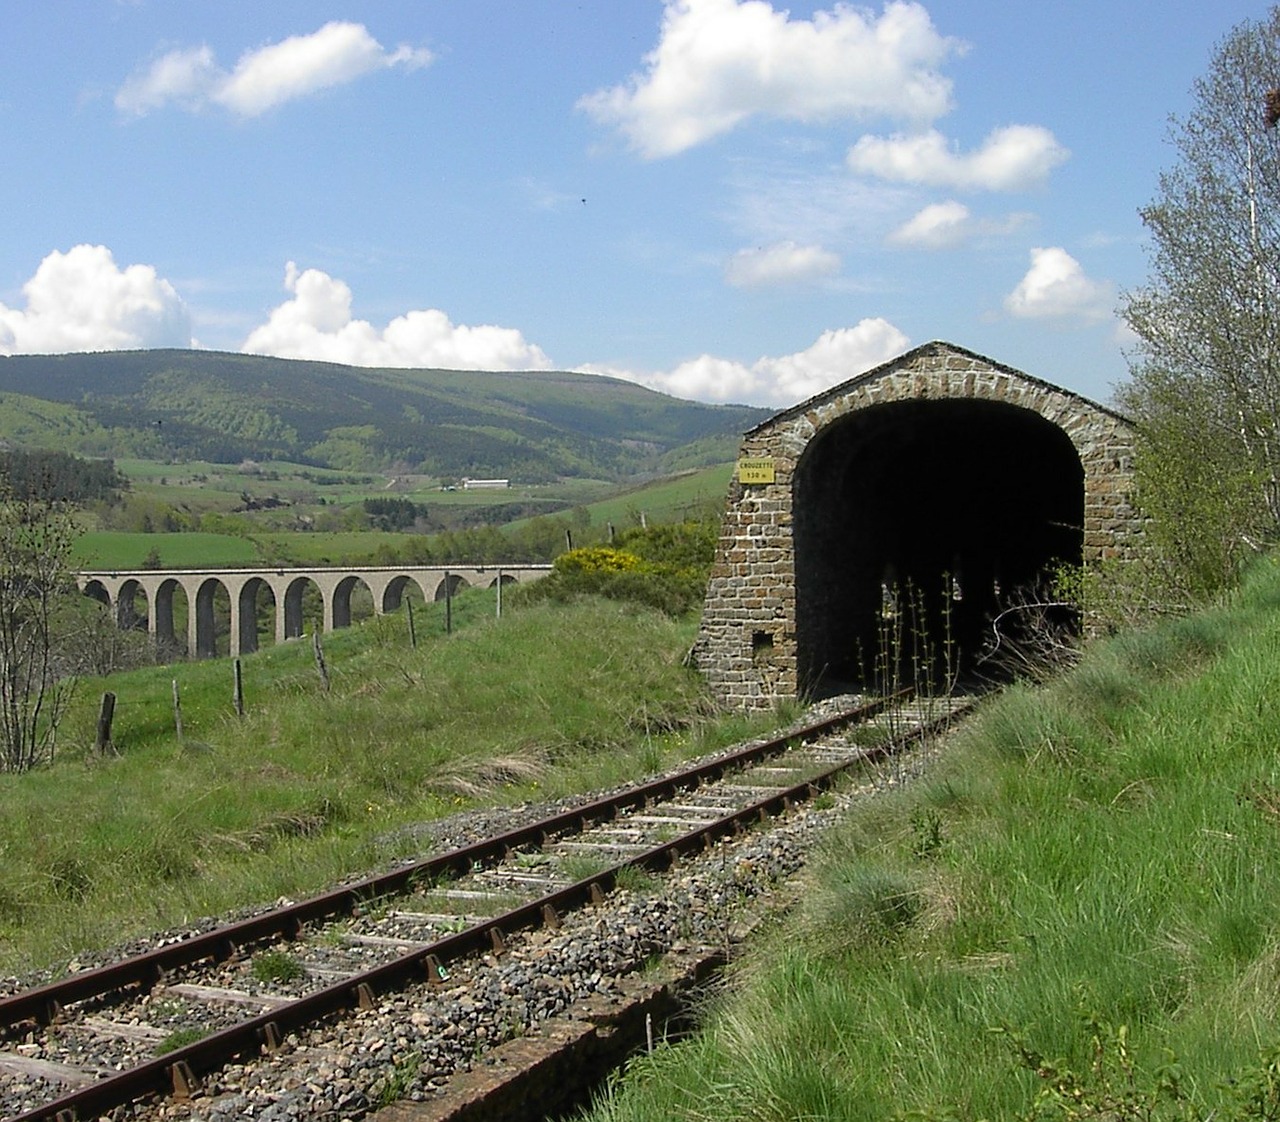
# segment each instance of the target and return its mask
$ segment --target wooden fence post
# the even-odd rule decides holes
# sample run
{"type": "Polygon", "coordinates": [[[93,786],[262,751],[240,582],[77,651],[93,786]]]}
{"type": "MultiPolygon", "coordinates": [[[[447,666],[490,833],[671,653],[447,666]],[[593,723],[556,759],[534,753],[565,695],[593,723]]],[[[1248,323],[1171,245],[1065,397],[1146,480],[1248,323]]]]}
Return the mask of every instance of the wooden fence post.
{"type": "Polygon", "coordinates": [[[323,688],[327,694],[330,690],[330,681],[321,643],[320,634],[318,630],[313,633],[313,647],[317,669],[322,682],[323,688]]]}
{"type": "Polygon", "coordinates": [[[176,734],[179,741],[183,739],[184,734],[181,710],[179,685],[175,677],[172,681],[172,693],[176,734]]]}
{"type": "Polygon", "coordinates": [[[97,727],[97,735],[95,745],[95,752],[99,755],[119,755],[113,743],[111,735],[112,725],[116,700],[116,695],[109,691],[103,693],[97,727]]]}

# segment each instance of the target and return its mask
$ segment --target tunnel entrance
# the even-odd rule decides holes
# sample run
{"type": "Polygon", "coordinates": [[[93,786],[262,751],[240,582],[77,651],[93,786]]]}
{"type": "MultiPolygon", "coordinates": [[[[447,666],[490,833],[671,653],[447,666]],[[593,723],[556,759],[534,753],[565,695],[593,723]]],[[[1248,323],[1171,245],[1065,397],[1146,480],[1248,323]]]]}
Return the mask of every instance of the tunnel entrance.
{"type": "MultiPolygon", "coordinates": [[[[960,680],[998,669],[982,659],[994,617],[1007,607],[1031,597],[1058,565],[1082,562],[1084,515],[1084,470],[1078,453],[1064,430],[1030,410],[998,401],[911,399],[858,409],[828,426],[812,440],[797,463],[793,480],[797,667],[800,690],[813,697],[846,689],[960,680]]],[[[1016,627],[1018,612],[1011,612],[1002,622],[1016,627]]]]}

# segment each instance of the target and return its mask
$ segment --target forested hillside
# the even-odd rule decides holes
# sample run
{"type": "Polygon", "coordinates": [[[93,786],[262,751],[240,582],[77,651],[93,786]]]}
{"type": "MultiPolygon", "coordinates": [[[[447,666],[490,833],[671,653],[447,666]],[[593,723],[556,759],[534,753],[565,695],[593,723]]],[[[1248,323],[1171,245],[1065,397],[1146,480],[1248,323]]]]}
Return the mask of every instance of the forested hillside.
{"type": "Polygon", "coordinates": [[[95,501],[111,501],[128,488],[128,482],[109,459],[86,460],[63,451],[0,451],[0,485],[19,499],[36,498],[83,504],[95,501]]]}
{"type": "Polygon", "coordinates": [[[678,400],[623,380],[566,372],[475,372],[356,368],[334,364],[187,350],[146,351],[0,357],[0,439],[15,447],[44,447],[86,455],[181,461],[284,460],[346,470],[409,470],[443,477],[500,476],[530,483],[568,476],[617,479],[669,469],[671,456],[683,467],[731,459],[740,434],[768,413],[748,406],[714,406],[678,400]]]}

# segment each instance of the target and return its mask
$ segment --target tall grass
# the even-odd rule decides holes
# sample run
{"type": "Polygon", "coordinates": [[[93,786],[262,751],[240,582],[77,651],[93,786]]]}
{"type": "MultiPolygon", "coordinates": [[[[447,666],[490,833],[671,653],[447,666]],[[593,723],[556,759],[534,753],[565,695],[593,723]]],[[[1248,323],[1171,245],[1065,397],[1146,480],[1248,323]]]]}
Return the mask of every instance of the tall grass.
{"type": "Polygon", "coordinates": [[[495,621],[493,592],[470,591],[454,599],[453,634],[444,634],[440,604],[419,610],[414,650],[403,613],[325,636],[324,651],[332,685],[326,693],[316,669],[310,642],[279,645],[243,660],[246,716],[233,712],[231,664],[224,659],[149,669],[82,684],[77,706],[64,725],[58,763],[48,770],[0,777],[0,970],[59,963],[121,937],[243,905],[314,891],[345,876],[418,851],[419,823],[471,806],[556,796],[618,782],[743,735],[742,721],[713,722],[701,679],[681,664],[696,627],[631,605],[586,599],[570,605],[509,610],[495,621]],[[99,695],[108,688],[118,697],[112,738],[121,756],[102,760],[92,754],[99,695]],[[183,738],[175,733],[173,681],[181,698],[183,738]]]}
{"type": "Polygon", "coordinates": [[[1268,565],[1229,606],[1097,646],[1075,671],[1043,690],[1012,689],[951,745],[928,779],[851,816],[823,847],[805,904],[735,968],[734,985],[696,1040],[655,1051],[599,1104],[594,1119],[822,1119],[1090,1117],[1127,1118],[1277,1117],[1274,1091],[1267,1108],[1242,1106],[1240,1089],[1271,1078],[1260,1054],[1280,1041],[1280,621],[1280,569],[1268,565]],[[1080,1097],[1067,1103],[1032,1067],[1077,1078],[1080,1097]]]}

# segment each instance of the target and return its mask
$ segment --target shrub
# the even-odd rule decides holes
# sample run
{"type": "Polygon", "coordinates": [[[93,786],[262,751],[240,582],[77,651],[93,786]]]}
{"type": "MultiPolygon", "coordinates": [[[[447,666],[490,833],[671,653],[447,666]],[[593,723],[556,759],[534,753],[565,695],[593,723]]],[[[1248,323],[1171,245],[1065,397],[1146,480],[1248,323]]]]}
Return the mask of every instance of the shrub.
{"type": "Polygon", "coordinates": [[[711,524],[688,522],[627,531],[613,546],[582,547],[562,554],[554,561],[554,570],[548,577],[522,588],[519,595],[526,600],[565,600],[575,595],[592,594],[614,599],[640,603],[675,617],[696,609],[702,603],[709,568],[715,554],[716,528],[711,524]]]}
{"type": "Polygon", "coordinates": [[[707,571],[714,560],[719,527],[713,522],[684,521],[679,523],[664,524],[648,529],[633,528],[618,536],[617,545],[647,562],[676,570],[707,571]]]}
{"type": "Polygon", "coordinates": [[[553,564],[554,572],[567,577],[626,572],[636,569],[640,563],[639,557],[631,553],[605,546],[594,546],[571,550],[557,557],[553,564]]]}

